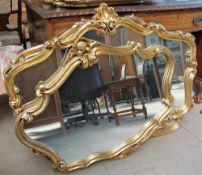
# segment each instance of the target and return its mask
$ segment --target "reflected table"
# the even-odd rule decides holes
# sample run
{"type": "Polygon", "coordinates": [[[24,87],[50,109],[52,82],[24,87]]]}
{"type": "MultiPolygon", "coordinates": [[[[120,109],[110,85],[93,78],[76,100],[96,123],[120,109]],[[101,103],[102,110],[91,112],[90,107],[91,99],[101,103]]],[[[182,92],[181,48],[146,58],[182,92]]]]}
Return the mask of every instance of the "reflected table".
{"type": "Polygon", "coordinates": [[[120,123],[119,118],[122,117],[130,115],[136,116],[136,114],[141,113],[143,113],[144,114],[146,119],[147,119],[147,110],[145,106],[144,99],[144,97],[141,83],[144,78],[142,75],[141,77],[137,77],[129,78],[121,80],[113,81],[109,82],[103,86],[104,95],[107,112],[110,120],[111,116],[112,117],[115,119],[116,123],[116,125],[120,125],[120,123]],[[121,109],[117,110],[115,97],[115,93],[117,93],[117,92],[122,94],[130,104],[130,108],[128,109],[121,109]],[[141,109],[137,108],[135,108],[134,101],[134,97],[133,88],[135,87],[139,88],[140,92],[140,99],[142,104],[142,108],[141,109]],[[113,107],[113,112],[110,111],[106,96],[108,96],[112,107],[113,107]]]}

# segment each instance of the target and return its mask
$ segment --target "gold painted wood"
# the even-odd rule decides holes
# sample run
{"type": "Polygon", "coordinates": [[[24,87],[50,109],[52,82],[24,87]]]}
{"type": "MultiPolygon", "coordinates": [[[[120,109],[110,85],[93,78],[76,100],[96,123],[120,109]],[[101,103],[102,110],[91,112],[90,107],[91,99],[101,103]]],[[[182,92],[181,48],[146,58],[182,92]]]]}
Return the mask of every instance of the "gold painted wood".
{"type": "Polygon", "coordinates": [[[54,167],[60,171],[72,171],[81,168],[85,168],[96,162],[103,160],[124,158],[133,152],[145,141],[152,136],[162,135],[177,129],[180,125],[184,115],[192,106],[192,85],[194,76],[196,73],[196,49],[194,37],[191,34],[178,31],[174,32],[167,31],[162,25],[153,23],[146,23],[139,18],[132,15],[130,16],[120,17],[114,12],[113,8],[109,8],[106,4],[101,4],[93,18],[89,20],[83,20],[77,23],[61,35],[52,39],[44,44],[22,52],[9,69],[5,73],[5,83],[9,98],[10,105],[17,117],[16,122],[16,134],[19,140],[35,152],[49,158],[52,162],[54,167]],[[162,86],[163,95],[162,102],[165,107],[143,126],[137,135],[124,141],[119,145],[110,150],[93,154],[82,160],[68,163],[63,161],[61,157],[53,150],[45,145],[33,140],[25,133],[24,128],[25,123],[30,122],[46,109],[50,99],[50,96],[54,94],[68,78],[77,67],[81,66],[85,69],[98,62],[98,56],[107,54],[118,55],[128,55],[129,53],[138,55],[144,59],[152,59],[157,56],[163,55],[167,58],[167,63],[162,86]],[[147,48],[143,48],[140,43],[133,41],[128,42],[125,46],[116,47],[103,44],[96,41],[84,38],[83,35],[91,30],[95,30],[101,35],[112,35],[116,33],[118,27],[125,27],[137,33],[145,36],[150,34],[155,33],[160,37],[164,39],[180,41],[186,43],[189,47],[186,53],[186,57],[187,67],[184,75],[185,91],[185,100],[184,105],[180,108],[173,108],[174,98],[171,93],[171,82],[174,66],[172,52],[164,46],[160,45],[151,46],[147,48]],[[20,90],[14,83],[15,78],[20,72],[43,62],[48,59],[51,54],[57,49],[64,49],[69,48],[69,52],[64,55],[63,60],[54,74],[44,81],[39,83],[36,87],[36,98],[28,103],[22,104],[20,95],[19,94],[20,90]]]}

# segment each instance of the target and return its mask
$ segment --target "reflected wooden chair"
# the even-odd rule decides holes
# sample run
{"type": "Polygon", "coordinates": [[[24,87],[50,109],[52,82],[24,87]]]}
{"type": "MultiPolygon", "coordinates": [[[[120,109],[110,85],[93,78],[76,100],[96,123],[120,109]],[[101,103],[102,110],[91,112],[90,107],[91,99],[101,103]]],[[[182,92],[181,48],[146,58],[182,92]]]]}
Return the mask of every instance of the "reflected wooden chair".
{"type": "Polygon", "coordinates": [[[121,80],[116,81],[112,81],[107,83],[103,86],[103,89],[105,93],[104,97],[106,102],[106,107],[109,121],[111,121],[111,118],[114,118],[117,126],[120,125],[120,118],[126,116],[132,115],[136,118],[136,114],[143,113],[146,119],[148,118],[147,115],[147,110],[145,106],[144,97],[141,84],[142,78],[145,78],[143,77],[134,77],[132,78],[128,78],[121,80]],[[117,108],[115,97],[115,93],[118,91],[120,91],[120,89],[125,89],[125,93],[127,96],[127,101],[128,99],[130,103],[130,107],[129,109],[125,109],[119,110],[117,108]],[[140,89],[140,93],[141,99],[142,108],[136,108],[134,104],[134,99],[133,88],[136,87],[140,89]],[[114,110],[110,111],[106,96],[108,96],[110,102],[113,109],[114,110]]]}
{"type": "Polygon", "coordinates": [[[23,44],[23,45],[26,50],[26,41],[22,26],[22,4],[21,0],[17,0],[17,7],[15,8],[12,0],[1,0],[0,3],[0,46],[15,45],[19,45],[23,44]],[[15,16],[16,20],[16,26],[9,24],[9,19],[11,16],[11,15],[15,16]]]}
{"type": "Polygon", "coordinates": [[[103,87],[105,102],[108,115],[108,119],[110,122],[112,118],[115,119],[117,127],[119,124],[120,126],[120,118],[126,116],[132,115],[136,118],[136,114],[143,113],[145,117],[146,120],[147,118],[147,110],[145,106],[145,97],[143,91],[143,87],[147,90],[146,80],[144,74],[142,76],[142,74],[138,76],[127,77],[127,64],[123,64],[121,67],[121,76],[119,80],[107,82],[103,87]],[[121,102],[128,102],[126,103],[130,105],[130,107],[126,109],[118,109],[117,104],[121,99],[121,102]],[[142,106],[142,108],[136,108],[134,103],[135,99],[141,102],[142,106]],[[117,102],[116,95],[118,93],[120,93],[121,98],[117,102]],[[134,89],[139,92],[137,93],[139,94],[134,95],[134,89]],[[111,105],[113,109],[110,112],[110,107],[111,105]]]}

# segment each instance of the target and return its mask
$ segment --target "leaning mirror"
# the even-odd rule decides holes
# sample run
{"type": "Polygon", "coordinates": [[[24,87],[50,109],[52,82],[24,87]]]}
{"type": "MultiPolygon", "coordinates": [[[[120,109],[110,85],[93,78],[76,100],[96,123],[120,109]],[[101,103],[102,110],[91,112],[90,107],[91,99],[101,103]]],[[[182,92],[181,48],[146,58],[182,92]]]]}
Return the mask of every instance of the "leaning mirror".
{"type": "Polygon", "coordinates": [[[40,154],[50,159],[57,170],[62,171],[70,171],[87,167],[96,162],[103,160],[124,158],[134,151],[145,141],[152,136],[162,135],[178,128],[182,121],[184,115],[192,106],[192,83],[196,70],[196,63],[195,59],[196,49],[193,36],[188,33],[167,31],[162,25],[153,23],[146,23],[139,18],[134,16],[119,17],[114,11],[105,4],[101,4],[92,19],[82,21],[77,23],[61,35],[43,44],[27,50],[20,54],[9,69],[5,72],[6,88],[10,98],[10,105],[17,117],[16,122],[16,134],[21,142],[32,149],[36,154],[40,154]]]}

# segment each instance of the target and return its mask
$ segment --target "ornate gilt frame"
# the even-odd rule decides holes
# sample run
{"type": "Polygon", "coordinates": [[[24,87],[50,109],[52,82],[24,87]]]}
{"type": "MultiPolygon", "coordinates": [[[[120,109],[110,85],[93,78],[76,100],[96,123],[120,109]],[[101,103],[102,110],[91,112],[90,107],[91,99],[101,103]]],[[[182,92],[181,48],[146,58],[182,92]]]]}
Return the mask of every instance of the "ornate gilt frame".
{"type": "Polygon", "coordinates": [[[98,161],[109,159],[118,159],[126,157],[133,152],[145,141],[152,136],[162,135],[177,129],[180,125],[184,115],[192,106],[192,87],[193,79],[196,73],[196,52],[195,39],[191,34],[178,31],[174,32],[167,31],[162,25],[153,23],[146,23],[138,17],[132,15],[130,16],[120,17],[114,12],[113,8],[108,7],[106,4],[101,4],[92,19],[80,21],[74,25],[60,36],[56,37],[42,45],[40,45],[22,52],[9,69],[5,73],[5,84],[9,97],[10,105],[17,117],[16,122],[16,134],[19,140],[34,151],[35,153],[40,154],[50,159],[56,169],[63,172],[75,170],[81,168],[85,168],[98,161]],[[24,131],[24,124],[31,121],[45,110],[49,102],[50,98],[67,79],[77,66],[81,66],[87,68],[98,62],[97,56],[103,54],[123,54],[128,53],[140,55],[144,59],[150,59],[163,53],[167,59],[167,65],[162,85],[163,93],[162,103],[166,106],[160,112],[156,114],[152,120],[148,121],[136,135],[110,150],[97,153],[91,155],[85,159],[69,163],[64,162],[56,152],[50,148],[38,142],[31,139],[24,131]],[[185,100],[184,105],[180,108],[173,108],[173,103],[174,99],[170,91],[171,85],[171,80],[174,66],[173,63],[173,56],[170,50],[164,46],[156,45],[146,48],[142,48],[141,44],[133,42],[129,42],[126,46],[119,47],[107,46],[97,41],[87,39],[82,36],[90,30],[96,30],[100,35],[111,34],[116,34],[116,29],[121,26],[128,28],[134,32],[143,35],[148,35],[154,33],[164,39],[181,41],[187,44],[189,47],[186,53],[186,59],[187,67],[184,75],[185,91],[185,100]],[[47,60],[52,53],[57,49],[64,49],[68,48],[69,52],[64,56],[64,60],[54,74],[46,80],[37,84],[36,89],[36,98],[25,104],[21,103],[20,89],[13,83],[17,74],[24,70],[39,64],[47,60]]]}

